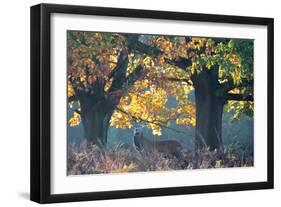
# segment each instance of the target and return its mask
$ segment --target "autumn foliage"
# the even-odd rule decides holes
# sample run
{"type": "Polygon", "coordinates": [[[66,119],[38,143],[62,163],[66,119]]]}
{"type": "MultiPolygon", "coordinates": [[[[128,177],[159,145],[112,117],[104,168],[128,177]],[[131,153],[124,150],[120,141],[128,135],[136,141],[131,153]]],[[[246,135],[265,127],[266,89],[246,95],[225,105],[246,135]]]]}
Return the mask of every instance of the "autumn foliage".
{"type": "Polygon", "coordinates": [[[100,145],[106,145],[108,127],[123,128],[131,128],[133,122],[147,122],[147,127],[151,129],[154,135],[161,135],[162,128],[170,128],[173,121],[178,125],[186,127],[196,127],[197,146],[216,148],[222,144],[221,130],[219,117],[214,124],[212,111],[220,116],[223,110],[233,113],[232,120],[238,120],[243,113],[252,117],[254,108],[253,103],[253,40],[246,40],[200,37],[189,37],[157,35],[128,34],[69,31],[67,34],[68,58],[68,105],[74,115],[67,120],[71,128],[83,123],[86,139],[100,145]],[[204,104],[216,105],[220,107],[200,114],[197,110],[203,111],[204,104]],[[172,97],[176,98],[177,106],[167,107],[167,102],[172,97]],[[212,131],[201,127],[207,124],[216,129],[212,131]],[[206,123],[201,121],[202,117],[211,117],[206,123]],[[99,126],[93,130],[89,130],[90,126],[99,126]],[[190,98],[195,92],[195,99],[190,98]],[[218,135],[218,142],[214,139],[218,135]],[[103,128],[99,132],[98,128],[103,128]],[[205,133],[209,133],[208,138],[205,133]]]}

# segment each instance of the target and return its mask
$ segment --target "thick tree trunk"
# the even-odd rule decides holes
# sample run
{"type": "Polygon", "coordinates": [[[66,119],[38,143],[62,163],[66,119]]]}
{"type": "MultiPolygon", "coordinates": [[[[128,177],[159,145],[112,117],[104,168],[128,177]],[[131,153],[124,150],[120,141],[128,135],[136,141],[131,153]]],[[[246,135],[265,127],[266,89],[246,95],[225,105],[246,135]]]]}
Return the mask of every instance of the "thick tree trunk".
{"type": "Polygon", "coordinates": [[[109,127],[109,123],[112,113],[111,111],[107,112],[103,110],[97,110],[99,109],[95,110],[94,110],[90,113],[86,113],[82,115],[82,122],[84,130],[84,135],[86,139],[90,142],[99,146],[106,146],[107,142],[107,131],[109,127]]]}
{"type": "Polygon", "coordinates": [[[107,143],[107,133],[109,126],[109,122],[111,117],[114,110],[114,105],[109,102],[110,101],[102,100],[95,102],[93,102],[93,100],[84,99],[84,101],[80,100],[81,108],[81,118],[83,126],[84,132],[84,138],[88,141],[99,146],[100,147],[105,147],[107,143]]]}
{"type": "Polygon", "coordinates": [[[195,145],[196,149],[200,149],[204,147],[208,147],[212,150],[219,148],[222,144],[222,117],[224,102],[222,98],[218,96],[218,87],[216,73],[215,68],[214,70],[210,70],[204,69],[196,78],[196,83],[194,84],[195,88],[196,108],[196,120],[195,141],[195,145]]]}
{"type": "MultiPolygon", "coordinates": [[[[105,92],[105,82],[98,79],[93,83],[88,86],[88,91],[77,90],[79,89],[74,87],[76,99],[79,100],[80,106],[80,113],[84,130],[84,137],[89,141],[101,147],[106,146],[107,142],[107,133],[109,126],[110,119],[117,105],[118,105],[122,95],[122,92],[126,92],[126,87],[128,88],[132,86],[141,76],[141,72],[143,68],[141,65],[136,67],[130,75],[126,76],[129,61],[128,54],[132,48],[137,46],[128,49],[124,47],[120,52],[117,63],[114,69],[107,77],[112,80],[110,88],[105,92]]],[[[138,36],[134,36],[128,39],[129,45],[134,45],[138,39],[138,36]]],[[[85,70],[87,76],[88,78],[90,74],[88,69],[85,70]]]]}

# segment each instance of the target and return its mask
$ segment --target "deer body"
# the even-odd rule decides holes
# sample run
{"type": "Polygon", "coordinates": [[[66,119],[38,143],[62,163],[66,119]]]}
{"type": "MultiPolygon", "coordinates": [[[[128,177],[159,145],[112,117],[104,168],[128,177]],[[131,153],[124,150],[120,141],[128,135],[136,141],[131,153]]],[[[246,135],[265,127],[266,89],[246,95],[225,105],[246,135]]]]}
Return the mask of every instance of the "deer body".
{"type": "Polygon", "coordinates": [[[180,153],[181,147],[180,143],[174,140],[169,140],[153,141],[148,139],[144,137],[142,131],[142,127],[140,126],[134,126],[134,131],[133,142],[135,147],[138,151],[142,152],[142,151],[150,153],[155,153],[157,152],[162,153],[166,155],[172,155],[178,158],[180,157],[180,153]]]}

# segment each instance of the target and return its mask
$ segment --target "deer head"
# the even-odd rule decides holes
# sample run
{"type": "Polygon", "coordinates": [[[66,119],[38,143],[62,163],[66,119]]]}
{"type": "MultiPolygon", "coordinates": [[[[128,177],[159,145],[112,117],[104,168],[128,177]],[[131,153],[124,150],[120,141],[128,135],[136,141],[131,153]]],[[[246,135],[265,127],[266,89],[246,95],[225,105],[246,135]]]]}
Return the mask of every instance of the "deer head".
{"type": "Polygon", "coordinates": [[[142,126],[142,125],[138,123],[133,126],[133,130],[134,136],[136,136],[140,137],[142,133],[142,129],[143,131],[142,126]]]}

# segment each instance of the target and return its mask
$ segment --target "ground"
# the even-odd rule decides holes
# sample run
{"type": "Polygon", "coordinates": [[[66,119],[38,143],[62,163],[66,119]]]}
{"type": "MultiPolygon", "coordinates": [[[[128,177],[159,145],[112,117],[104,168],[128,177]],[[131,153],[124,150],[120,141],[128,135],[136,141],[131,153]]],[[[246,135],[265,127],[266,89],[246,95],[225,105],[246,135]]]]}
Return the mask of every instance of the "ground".
{"type": "Polygon", "coordinates": [[[242,145],[237,142],[231,144],[223,147],[223,149],[211,151],[207,149],[203,149],[199,151],[189,150],[182,149],[180,158],[163,154],[157,152],[151,153],[137,151],[132,145],[126,144],[121,142],[114,146],[102,150],[95,145],[93,145],[84,141],[79,145],[68,145],[67,166],[67,171],[68,175],[94,174],[105,173],[137,172],[154,171],[181,170],[216,168],[245,167],[249,167],[254,165],[253,154],[242,145]]]}

